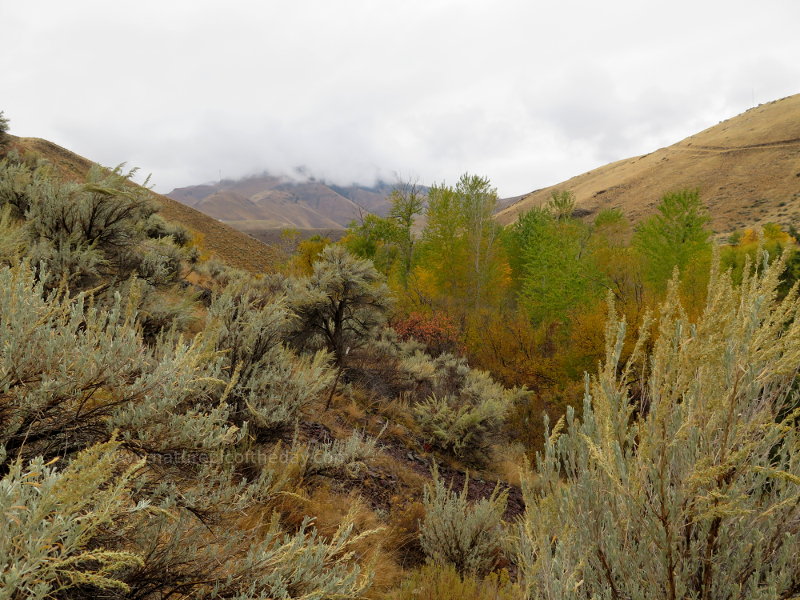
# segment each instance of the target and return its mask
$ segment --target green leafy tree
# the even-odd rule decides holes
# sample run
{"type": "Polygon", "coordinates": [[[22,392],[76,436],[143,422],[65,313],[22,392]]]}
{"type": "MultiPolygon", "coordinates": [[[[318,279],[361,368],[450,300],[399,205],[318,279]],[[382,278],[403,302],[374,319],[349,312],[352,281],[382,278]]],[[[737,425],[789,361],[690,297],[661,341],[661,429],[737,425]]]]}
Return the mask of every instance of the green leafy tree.
{"type": "Polygon", "coordinates": [[[598,213],[593,223],[588,245],[588,251],[606,286],[613,294],[616,302],[624,309],[631,307],[637,315],[643,310],[643,285],[640,262],[631,243],[633,231],[630,222],[619,209],[605,209],[598,213]]]}
{"type": "Polygon", "coordinates": [[[433,186],[428,192],[427,223],[422,235],[425,244],[423,264],[432,271],[440,290],[461,304],[463,308],[476,308],[484,304],[490,304],[498,298],[496,286],[502,274],[499,243],[501,228],[493,218],[498,196],[487,178],[464,173],[454,188],[443,184],[433,186]]]}
{"type": "Polygon", "coordinates": [[[479,306],[489,291],[490,284],[497,274],[495,259],[497,255],[500,227],[493,217],[498,198],[496,189],[492,187],[488,178],[467,174],[463,174],[456,186],[456,192],[460,199],[465,220],[466,235],[468,254],[472,267],[470,281],[473,308],[479,306]]]}
{"type": "Polygon", "coordinates": [[[386,276],[398,280],[402,287],[407,287],[415,253],[416,241],[412,228],[417,215],[422,214],[423,198],[417,186],[411,183],[406,183],[395,188],[389,196],[391,207],[387,217],[370,214],[363,216],[360,221],[351,223],[343,243],[352,254],[372,260],[376,268],[386,276]]]}
{"type": "Polygon", "coordinates": [[[424,206],[423,196],[418,186],[414,183],[406,182],[393,190],[390,196],[391,206],[389,217],[395,221],[397,226],[396,240],[399,247],[401,260],[400,279],[403,286],[407,287],[409,275],[412,269],[415,251],[415,239],[412,230],[416,217],[422,214],[424,206]]]}
{"type": "Polygon", "coordinates": [[[399,241],[402,236],[400,228],[393,219],[367,213],[359,222],[352,222],[348,228],[348,232],[342,242],[349,252],[358,257],[371,260],[377,269],[385,275],[389,275],[396,263],[399,255],[399,241]]]}
{"type": "Polygon", "coordinates": [[[465,268],[469,261],[464,233],[466,222],[458,195],[453,188],[442,184],[436,184],[429,189],[426,214],[427,222],[422,235],[424,243],[423,265],[431,270],[439,289],[445,289],[454,297],[463,297],[466,293],[466,279],[465,268]]]}
{"type": "Polygon", "coordinates": [[[684,275],[683,279],[686,284],[696,284],[702,279],[701,272],[707,272],[711,249],[711,232],[707,227],[710,219],[697,191],[684,190],[663,195],[656,214],[640,225],[634,237],[634,244],[644,263],[644,275],[649,284],[659,293],[665,291],[674,269],[678,268],[684,275]]]}
{"type": "Polygon", "coordinates": [[[587,248],[591,231],[586,225],[572,218],[557,219],[548,209],[535,209],[521,216],[515,224],[509,237],[514,250],[508,253],[514,257],[512,267],[517,272],[521,300],[534,322],[567,321],[570,311],[585,305],[597,297],[602,288],[600,275],[587,248]]]}

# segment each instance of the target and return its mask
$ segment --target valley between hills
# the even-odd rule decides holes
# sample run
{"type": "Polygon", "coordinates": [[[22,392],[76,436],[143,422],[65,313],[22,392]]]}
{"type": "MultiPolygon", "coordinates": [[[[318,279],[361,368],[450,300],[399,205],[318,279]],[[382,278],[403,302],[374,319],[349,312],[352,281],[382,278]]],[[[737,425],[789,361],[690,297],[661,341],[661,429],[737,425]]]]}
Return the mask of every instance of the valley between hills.
{"type": "Polygon", "coordinates": [[[505,202],[485,176],[464,174],[457,182],[396,188],[388,184],[335,186],[309,178],[293,180],[267,174],[179,188],[165,196],[135,184],[126,169],[104,167],[46,140],[0,134],[0,599],[394,600],[549,600],[554,598],[783,599],[800,598],[800,378],[800,94],[759,106],[668,147],[599,168],[505,202]]]}

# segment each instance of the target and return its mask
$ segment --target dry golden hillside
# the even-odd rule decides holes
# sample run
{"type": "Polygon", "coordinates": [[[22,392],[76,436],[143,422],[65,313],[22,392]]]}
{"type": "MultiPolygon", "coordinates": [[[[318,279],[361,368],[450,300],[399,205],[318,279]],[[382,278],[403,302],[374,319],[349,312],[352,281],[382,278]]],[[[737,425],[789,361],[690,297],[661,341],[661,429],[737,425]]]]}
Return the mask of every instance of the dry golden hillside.
{"type": "Polygon", "coordinates": [[[550,187],[535,191],[498,213],[497,218],[503,224],[511,223],[523,212],[548,200],[553,189],[571,190],[575,194],[577,208],[589,216],[604,208],[619,208],[635,222],[651,214],[663,193],[683,189],[699,189],[712,218],[712,227],[718,234],[748,226],[773,222],[787,225],[800,222],[800,94],[754,108],[668,147],[640,156],[611,163],[550,187]]]}
{"type": "MultiPolygon", "coordinates": [[[[201,236],[203,246],[209,253],[216,256],[228,265],[253,272],[272,270],[276,261],[277,253],[273,248],[260,242],[248,235],[240,232],[196,210],[165,196],[153,193],[153,197],[160,207],[159,213],[166,219],[181,224],[201,236]]],[[[17,149],[23,152],[34,152],[46,159],[55,166],[64,177],[75,179],[83,179],[93,162],[49,141],[37,138],[12,138],[17,149]]]]}

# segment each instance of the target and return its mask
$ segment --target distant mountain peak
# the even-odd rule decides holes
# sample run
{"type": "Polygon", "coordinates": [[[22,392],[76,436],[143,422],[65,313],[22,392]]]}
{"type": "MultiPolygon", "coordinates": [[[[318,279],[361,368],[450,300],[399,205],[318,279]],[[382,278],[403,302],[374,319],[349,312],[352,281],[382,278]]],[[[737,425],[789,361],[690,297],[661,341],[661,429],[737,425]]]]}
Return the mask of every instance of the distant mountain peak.
{"type": "Polygon", "coordinates": [[[370,186],[362,184],[336,185],[314,177],[306,166],[298,166],[292,171],[297,177],[274,175],[267,171],[235,180],[223,180],[218,182],[177,188],[166,195],[170,198],[198,209],[208,215],[236,226],[242,226],[246,221],[248,230],[256,223],[266,229],[290,228],[307,229],[345,229],[350,222],[370,213],[384,215],[388,212],[390,204],[388,197],[394,187],[383,182],[370,186]]]}

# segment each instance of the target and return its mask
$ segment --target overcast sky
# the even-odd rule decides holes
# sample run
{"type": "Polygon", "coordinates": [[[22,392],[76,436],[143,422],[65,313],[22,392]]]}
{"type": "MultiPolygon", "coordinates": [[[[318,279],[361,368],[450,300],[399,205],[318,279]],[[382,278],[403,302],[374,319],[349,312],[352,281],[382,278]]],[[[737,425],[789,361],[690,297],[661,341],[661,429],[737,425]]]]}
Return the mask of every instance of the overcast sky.
{"type": "Polygon", "coordinates": [[[288,172],[301,164],[314,174],[342,184],[394,177],[453,183],[465,171],[489,176],[504,198],[550,185],[603,164],[665,146],[758,104],[800,92],[800,1],[608,0],[270,0],[254,1],[158,0],[0,0],[0,104],[15,135],[44,137],[107,166],[125,162],[151,175],[157,191],[263,171],[288,172]]]}

